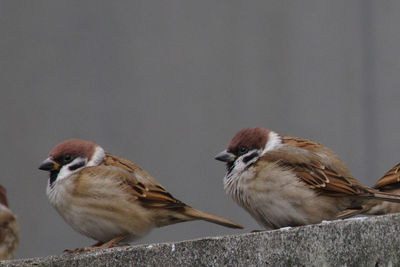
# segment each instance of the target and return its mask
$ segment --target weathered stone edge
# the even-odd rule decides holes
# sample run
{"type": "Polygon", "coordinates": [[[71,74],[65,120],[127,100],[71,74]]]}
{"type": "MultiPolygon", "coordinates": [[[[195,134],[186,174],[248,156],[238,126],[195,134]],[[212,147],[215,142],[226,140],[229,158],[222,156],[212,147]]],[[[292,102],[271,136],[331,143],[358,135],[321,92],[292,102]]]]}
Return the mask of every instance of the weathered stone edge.
{"type": "Polygon", "coordinates": [[[0,262],[0,266],[119,266],[123,265],[140,266],[186,266],[201,265],[216,266],[227,265],[232,266],[243,265],[300,266],[304,265],[311,266],[373,266],[400,265],[400,239],[398,235],[400,231],[400,214],[361,218],[342,221],[335,221],[314,225],[264,232],[225,236],[215,237],[209,237],[193,240],[116,248],[101,251],[75,254],[66,254],[37,258],[24,259],[0,262]]]}

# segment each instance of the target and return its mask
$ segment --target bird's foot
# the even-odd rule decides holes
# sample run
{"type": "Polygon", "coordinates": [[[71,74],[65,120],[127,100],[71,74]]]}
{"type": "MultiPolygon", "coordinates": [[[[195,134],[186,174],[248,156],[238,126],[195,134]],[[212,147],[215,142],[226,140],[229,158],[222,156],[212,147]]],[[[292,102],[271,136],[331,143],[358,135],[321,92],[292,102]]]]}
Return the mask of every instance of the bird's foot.
{"type": "Polygon", "coordinates": [[[76,253],[93,251],[97,250],[110,248],[118,246],[126,246],[130,244],[128,244],[118,245],[118,243],[127,237],[129,236],[127,235],[121,235],[123,236],[119,236],[105,243],[100,241],[93,245],[89,247],[82,248],[78,248],[73,250],[68,249],[64,250],[64,252],[71,253],[76,253]]]}

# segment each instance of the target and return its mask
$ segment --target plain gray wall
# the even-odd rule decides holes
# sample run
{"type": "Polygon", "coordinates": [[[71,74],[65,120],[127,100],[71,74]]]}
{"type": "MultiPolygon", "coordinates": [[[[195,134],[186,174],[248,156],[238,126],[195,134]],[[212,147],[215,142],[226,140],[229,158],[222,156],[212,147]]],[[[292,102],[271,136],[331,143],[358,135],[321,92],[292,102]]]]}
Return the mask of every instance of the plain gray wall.
{"type": "Polygon", "coordinates": [[[87,246],[95,242],[73,231],[49,204],[45,192],[48,175],[36,169],[53,146],[68,138],[76,137],[95,141],[108,151],[131,160],[147,170],[177,198],[197,208],[232,219],[246,226],[244,231],[232,230],[204,222],[184,223],[154,230],[150,235],[134,244],[189,239],[206,236],[240,233],[260,229],[251,217],[225,195],[222,182],[226,167],[212,158],[225,147],[235,132],[244,127],[263,126],[283,134],[304,137],[323,143],[337,152],[361,182],[371,185],[387,170],[400,160],[399,120],[400,78],[400,1],[284,1],[1,1],[0,6],[0,86],[1,150],[0,159],[4,172],[0,181],[8,190],[10,205],[18,217],[21,229],[21,242],[18,257],[28,257],[62,253],[63,249],[87,246]]]}

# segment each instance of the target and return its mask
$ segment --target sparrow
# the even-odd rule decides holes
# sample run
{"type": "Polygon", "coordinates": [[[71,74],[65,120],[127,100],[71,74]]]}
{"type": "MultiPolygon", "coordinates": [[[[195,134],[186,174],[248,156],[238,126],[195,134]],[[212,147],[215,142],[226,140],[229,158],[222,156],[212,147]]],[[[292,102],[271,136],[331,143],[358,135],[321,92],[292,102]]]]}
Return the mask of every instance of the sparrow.
{"type": "Polygon", "coordinates": [[[15,216],[9,208],[7,199],[6,194],[6,189],[0,185],[0,260],[13,259],[16,253],[19,243],[19,227],[15,216]]]}
{"type": "MultiPolygon", "coordinates": [[[[360,209],[352,210],[354,209],[349,209],[342,212],[336,217],[342,219],[362,214],[367,215],[380,215],[400,212],[400,204],[396,203],[379,200],[375,200],[365,205],[360,209]]],[[[383,175],[373,187],[379,191],[393,194],[400,195],[400,163],[396,165],[383,175]]]]}
{"type": "Polygon", "coordinates": [[[51,151],[47,159],[43,161],[38,169],[50,172],[46,192],[51,204],[68,224],[79,233],[98,241],[94,246],[78,249],[65,251],[70,252],[77,252],[114,247],[121,241],[131,241],[144,235],[154,228],[187,221],[203,220],[232,228],[243,229],[241,225],[226,219],[192,208],[174,197],[147,172],[137,165],[127,160],[106,152],[102,147],[93,142],[79,139],[69,139],[55,146],[51,151]]]}
{"type": "Polygon", "coordinates": [[[232,139],[226,149],[217,155],[215,159],[225,162],[227,167],[227,172],[223,180],[226,193],[239,205],[243,208],[263,227],[268,230],[281,228],[319,223],[324,220],[333,220],[341,211],[351,208],[359,208],[370,199],[379,199],[400,202],[400,196],[393,195],[362,185],[354,178],[346,165],[333,151],[319,143],[302,138],[281,135],[273,131],[262,128],[247,128],[238,132],[232,139]]]}

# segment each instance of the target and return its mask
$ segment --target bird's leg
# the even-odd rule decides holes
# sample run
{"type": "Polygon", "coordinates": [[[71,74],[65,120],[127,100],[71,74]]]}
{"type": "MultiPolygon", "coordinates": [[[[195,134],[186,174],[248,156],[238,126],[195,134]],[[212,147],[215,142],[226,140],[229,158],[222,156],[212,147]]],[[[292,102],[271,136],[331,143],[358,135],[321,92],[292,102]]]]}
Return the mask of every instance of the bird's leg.
{"type": "Polygon", "coordinates": [[[129,236],[126,234],[124,235],[118,236],[105,243],[100,241],[89,247],[75,249],[73,250],[66,249],[64,252],[71,253],[85,252],[102,249],[111,248],[116,246],[119,242],[129,236]]]}
{"type": "Polygon", "coordinates": [[[104,244],[104,242],[98,241],[98,242],[89,247],[80,248],[72,249],[74,250],[69,249],[65,249],[64,252],[71,253],[77,253],[79,252],[90,251],[87,249],[92,248],[98,247],[104,244]]]}
{"type": "Polygon", "coordinates": [[[98,246],[97,248],[102,249],[115,247],[119,242],[128,237],[128,234],[126,234],[124,235],[118,236],[114,238],[109,241],[98,246]]]}

